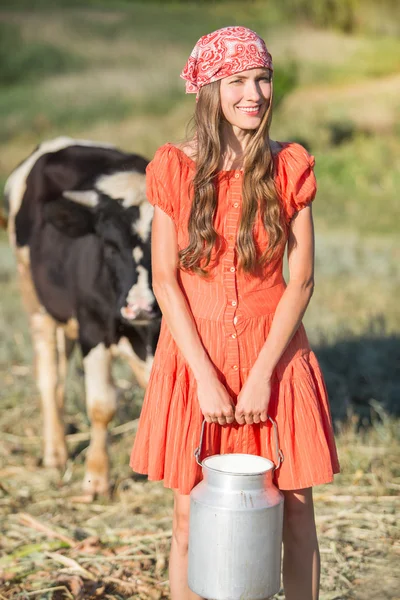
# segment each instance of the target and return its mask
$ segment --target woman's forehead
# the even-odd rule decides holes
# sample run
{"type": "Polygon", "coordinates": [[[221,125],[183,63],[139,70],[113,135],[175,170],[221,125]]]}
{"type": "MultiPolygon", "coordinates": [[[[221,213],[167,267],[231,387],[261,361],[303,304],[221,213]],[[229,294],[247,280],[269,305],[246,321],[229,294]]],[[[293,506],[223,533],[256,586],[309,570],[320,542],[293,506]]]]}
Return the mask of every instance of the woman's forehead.
{"type": "Polygon", "coordinates": [[[242,71],[228,77],[225,79],[231,79],[236,77],[249,78],[254,78],[258,76],[268,74],[271,72],[269,68],[263,67],[256,67],[258,68],[254,68],[242,71]]]}

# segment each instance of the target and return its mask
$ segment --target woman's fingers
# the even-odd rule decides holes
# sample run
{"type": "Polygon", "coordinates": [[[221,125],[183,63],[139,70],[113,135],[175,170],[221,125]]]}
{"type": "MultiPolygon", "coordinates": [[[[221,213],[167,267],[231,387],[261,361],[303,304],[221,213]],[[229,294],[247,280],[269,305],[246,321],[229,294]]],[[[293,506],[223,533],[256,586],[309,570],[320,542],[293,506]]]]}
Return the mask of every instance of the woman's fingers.
{"type": "Polygon", "coordinates": [[[235,419],[237,423],[241,425],[244,424],[245,424],[245,416],[241,413],[235,413],[235,419]]]}
{"type": "Polygon", "coordinates": [[[208,423],[215,423],[221,425],[231,424],[236,421],[239,425],[248,424],[248,425],[264,423],[268,420],[267,411],[257,412],[245,412],[236,406],[233,404],[223,406],[223,408],[214,412],[205,411],[203,414],[205,419],[208,423]]]}
{"type": "Polygon", "coordinates": [[[235,419],[234,414],[234,409],[233,405],[231,405],[223,409],[223,414],[218,416],[217,419],[218,423],[221,425],[231,424],[235,419]]]}
{"type": "Polygon", "coordinates": [[[217,423],[221,425],[232,424],[235,420],[234,405],[232,404],[225,407],[220,411],[216,412],[204,412],[203,415],[207,423],[217,423]]]}
{"type": "Polygon", "coordinates": [[[267,414],[265,411],[261,413],[244,413],[236,412],[235,418],[238,424],[258,424],[261,422],[267,422],[267,414]]]}
{"type": "Polygon", "coordinates": [[[268,420],[267,410],[260,413],[244,413],[236,410],[233,404],[229,407],[224,408],[222,412],[212,413],[207,412],[203,413],[205,419],[207,423],[213,423],[221,425],[230,425],[236,421],[240,425],[248,424],[248,425],[264,423],[268,420]]]}
{"type": "Polygon", "coordinates": [[[233,401],[225,387],[219,382],[210,388],[207,382],[204,382],[198,386],[198,397],[203,416],[207,423],[214,423],[224,425],[233,423],[235,419],[235,406],[233,401]]]}
{"type": "Polygon", "coordinates": [[[235,408],[232,402],[229,406],[228,406],[223,410],[225,421],[227,424],[231,424],[235,419],[235,408]]]}

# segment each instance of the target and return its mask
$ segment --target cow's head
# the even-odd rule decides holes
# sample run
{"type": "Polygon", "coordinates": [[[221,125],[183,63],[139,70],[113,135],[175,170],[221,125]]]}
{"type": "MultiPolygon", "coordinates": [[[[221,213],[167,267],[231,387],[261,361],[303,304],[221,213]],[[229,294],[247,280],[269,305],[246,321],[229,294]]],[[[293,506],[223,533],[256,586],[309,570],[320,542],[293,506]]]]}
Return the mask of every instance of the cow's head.
{"type": "MultiPolygon", "coordinates": [[[[160,311],[151,287],[150,235],[145,243],[140,234],[140,226],[143,222],[142,213],[146,213],[147,207],[141,211],[141,206],[125,206],[121,203],[107,196],[97,189],[65,191],[63,197],[46,205],[44,212],[45,219],[65,235],[76,238],[94,233],[101,243],[103,267],[106,271],[115,300],[115,309],[117,317],[136,325],[143,325],[160,316],[160,311]]],[[[150,231],[151,216],[148,229],[150,231]]]]}

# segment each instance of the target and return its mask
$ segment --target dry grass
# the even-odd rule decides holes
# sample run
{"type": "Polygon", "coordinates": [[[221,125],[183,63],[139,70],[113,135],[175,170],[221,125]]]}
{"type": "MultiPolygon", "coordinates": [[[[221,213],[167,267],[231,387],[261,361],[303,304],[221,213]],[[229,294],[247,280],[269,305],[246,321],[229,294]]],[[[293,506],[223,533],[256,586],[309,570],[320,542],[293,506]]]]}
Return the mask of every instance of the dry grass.
{"type": "MultiPolygon", "coordinates": [[[[328,123],[334,120],[352,123],[355,128],[370,134],[392,133],[398,122],[400,114],[400,74],[386,76],[373,84],[371,80],[363,82],[302,87],[287,97],[280,109],[277,124],[290,123],[293,131],[293,123],[297,120],[309,127],[311,123],[316,131],[324,123],[328,123]]],[[[303,133],[304,128],[294,133],[303,133]]]]}
{"type": "MultiPolygon", "coordinates": [[[[62,599],[71,598],[88,600],[92,598],[115,599],[130,598],[152,600],[169,597],[167,564],[171,533],[172,494],[158,482],[152,483],[132,476],[127,463],[132,440],[132,432],[113,431],[111,446],[114,478],[111,499],[90,501],[80,493],[80,481],[83,469],[83,451],[70,462],[64,474],[40,468],[40,438],[9,434],[2,437],[1,450],[5,465],[0,471],[0,526],[2,531],[0,569],[1,597],[15,600],[32,597],[62,599]]],[[[399,452],[395,422],[387,420],[382,424],[377,423],[367,432],[357,432],[357,423],[351,422],[337,435],[342,471],[333,484],[315,489],[316,516],[322,557],[322,589],[321,600],[362,599],[374,598],[395,600],[399,582],[395,553],[400,550],[400,533],[395,513],[399,506],[400,475],[399,452]]],[[[27,423],[23,407],[16,408],[3,430],[19,430],[21,421],[27,423]]],[[[33,430],[38,430],[39,416],[32,411],[29,421],[33,430]]],[[[75,447],[80,437],[68,436],[71,452],[75,447]]]]}
{"type": "Polygon", "coordinates": [[[277,31],[272,30],[268,36],[269,43],[274,50],[274,56],[277,60],[296,59],[302,64],[317,63],[321,63],[326,66],[329,65],[343,65],[352,59],[355,53],[363,50],[367,44],[367,40],[361,37],[349,36],[334,30],[328,31],[298,25],[295,29],[291,27],[281,28],[277,31]]]}
{"type": "MultiPolygon", "coordinates": [[[[86,126],[84,130],[78,126],[71,126],[65,129],[53,131],[53,135],[68,135],[78,138],[84,138],[100,142],[112,143],[127,151],[140,153],[150,159],[160,143],[160,139],[174,141],[178,140],[184,136],[186,124],[190,119],[193,109],[194,97],[189,97],[164,115],[159,117],[148,115],[137,116],[133,114],[129,117],[118,122],[103,120],[86,126]]],[[[18,137],[8,143],[6,148],[0,144],[0,174],[4,176],[9,174],[21,160],[27,156],[41,139],[34,131],[25,131],[22,137],[18,137]]]]}

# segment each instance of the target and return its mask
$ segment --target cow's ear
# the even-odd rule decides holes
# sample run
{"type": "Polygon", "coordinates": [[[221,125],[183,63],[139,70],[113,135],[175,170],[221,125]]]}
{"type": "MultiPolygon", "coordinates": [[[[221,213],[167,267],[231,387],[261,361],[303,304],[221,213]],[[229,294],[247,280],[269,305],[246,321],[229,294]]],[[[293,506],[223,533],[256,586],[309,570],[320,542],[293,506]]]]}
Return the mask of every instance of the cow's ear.
{"type": "Polygon", "coordinates": [[[75,238],[91,233],[95,232],[94,226],[95,220],[94,214],[91,210],[72,201],[62,198],[56,200],[48,203],[44,206],[44,218],[46,222],[50,223],[61,232],[70,237],[75,238]]]}

